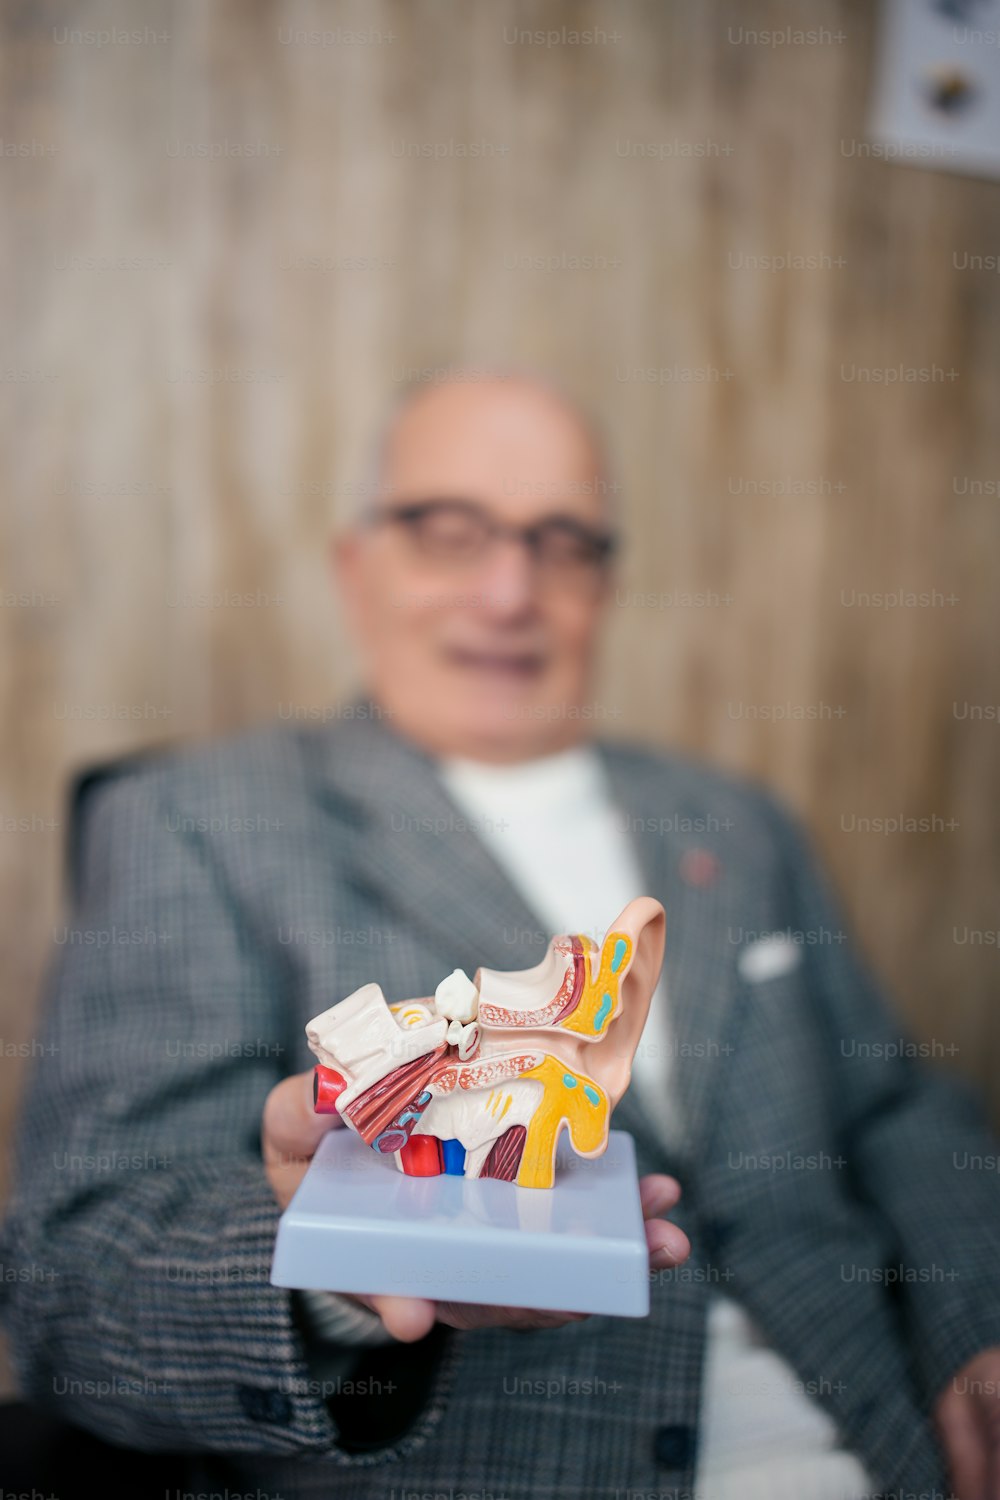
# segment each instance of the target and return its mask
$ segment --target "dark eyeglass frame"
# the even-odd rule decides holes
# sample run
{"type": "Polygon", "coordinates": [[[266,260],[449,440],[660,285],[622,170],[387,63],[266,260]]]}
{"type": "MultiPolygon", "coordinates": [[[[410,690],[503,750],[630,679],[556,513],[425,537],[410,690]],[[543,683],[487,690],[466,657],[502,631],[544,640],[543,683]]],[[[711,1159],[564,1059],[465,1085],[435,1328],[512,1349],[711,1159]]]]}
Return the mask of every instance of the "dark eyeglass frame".
{"type": "MultiPolygon", "coordinates": [[[[590,527],[571,516],[555,513],[529,525],[521,526],[499,520],[475,502],[456,497],[436,497],[402,502],[372,511],[366,519],[369,525],[391,522],[409,526],[435,511],[451,510],[479,523],[482,529],[481,544],[470,551],[468,558],[478,557],[500,537],[511,537],[521,541],[527,546],[534,561],[540,565],[560,567],[559,563],[545,557],[542,548],[542,539],[551,528],[556,527],[592,549],[592,558],[580,558],[577,567],[592,567],[598,571],[606,567],[617,548],[619,540],[615,533],[590,527]]],[[[568,560],[562,566],[572,568],[575,564],[568,560]]],[[[419,545],[418,535],[414,531],[413,536],[419,545]]]]}

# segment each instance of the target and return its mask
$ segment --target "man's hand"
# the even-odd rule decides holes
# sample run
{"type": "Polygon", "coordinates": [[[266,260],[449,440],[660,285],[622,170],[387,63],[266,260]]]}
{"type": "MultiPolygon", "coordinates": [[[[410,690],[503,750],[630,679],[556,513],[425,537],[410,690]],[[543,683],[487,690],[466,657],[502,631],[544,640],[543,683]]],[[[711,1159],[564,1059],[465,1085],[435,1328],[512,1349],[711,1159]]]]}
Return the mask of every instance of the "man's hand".
{"type": "MultiPolygon", "coordinates": [[[[265,1103],[262,1121],[262,1152],[268,1178],[280,1207],[284,1210],[293,1196],[324,1134],[332,1127],[344,1126],[340,1116],[315,1114],[312,1103],[312,1070],[286,1078],[272,1089],[265,1103]]],[[[437,1320],[461,1330],[497,1326],[523,1330],[555,1327],[585,1318],[585,1314],[498,1307],[393,1296],[358,1296],[344,1294],[379,1314],[389,1334],[406,1343],[424,1337],[437,1320]]],[[[641,1179],[640,1191],[651,1270],[663,1270],[683,1263],[690,1254],[690,1244],[684,1232],[661,1217],[680,1200],[680,1185],[670,1176],[655,1174],[641,1179]]]]}
{"type": "Polygon", "coordinates": [[[948,1460],[950,1481],[959,1500],[1000,1500],[1000,1345],[983,1351],[960,1369],[938,1397],[934,1407],[935,1423],[948,1460]]]}

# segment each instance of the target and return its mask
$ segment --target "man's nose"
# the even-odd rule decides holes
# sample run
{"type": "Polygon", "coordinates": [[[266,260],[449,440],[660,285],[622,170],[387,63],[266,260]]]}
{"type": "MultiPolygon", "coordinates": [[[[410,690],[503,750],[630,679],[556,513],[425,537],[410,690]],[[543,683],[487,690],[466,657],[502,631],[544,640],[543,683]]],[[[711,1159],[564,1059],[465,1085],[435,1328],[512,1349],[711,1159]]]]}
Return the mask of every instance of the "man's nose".
{"type": "Polygon", "coordinates": [[[517,537],[504,536],[495,538],[481,565],[479,580],[482,608],[493,617],[505,618],[519,616],[537,605],[540,585],[538,566],[526,542],[517,537]]]}

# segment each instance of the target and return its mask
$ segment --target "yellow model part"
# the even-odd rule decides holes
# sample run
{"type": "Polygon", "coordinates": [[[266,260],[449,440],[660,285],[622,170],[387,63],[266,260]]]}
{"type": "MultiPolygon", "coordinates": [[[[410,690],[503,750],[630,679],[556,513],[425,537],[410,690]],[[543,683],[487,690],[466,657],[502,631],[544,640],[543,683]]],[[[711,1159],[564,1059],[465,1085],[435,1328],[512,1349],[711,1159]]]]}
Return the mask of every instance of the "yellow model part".
{"type": "Polygon", "coordinates": [[[563,1125],[567,1127],[574,1150],[582,1156],[595,1155],[606,1142],[610,1109],[607,1095],[593,1080],[574,1071],[558,1058],[546,1055],[541,1063],[520,1076],[537,1079],[543,1084],[543,1096],[529,1123],[516,1181],[520,1187],[552,1187],[555,1176],[555,1156],[558,1137],[563,1125]]]}

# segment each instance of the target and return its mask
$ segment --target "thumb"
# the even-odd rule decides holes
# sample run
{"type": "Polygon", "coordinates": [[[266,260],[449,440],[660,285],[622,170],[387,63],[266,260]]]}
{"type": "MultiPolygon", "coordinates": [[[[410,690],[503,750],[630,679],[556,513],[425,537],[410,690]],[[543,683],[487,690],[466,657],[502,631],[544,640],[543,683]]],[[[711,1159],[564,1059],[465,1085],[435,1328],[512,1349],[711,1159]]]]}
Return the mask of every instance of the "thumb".
{"type": "Polygon", "coordinates": [[[436,1320],[436,1308],[434,1302],[428,1300],[390,1295],[368,1295],[356,1298],[380,1316],[386,1329],[393,1337],[402,1342],[413,1342],[421,1339],[430,1332],[436,1320]]]}
{"type": "Polygon", "coordinates": [[[311,1158],[323,1137],[331,1127],[344,1125],[338,1114],[318,1114],[313,1108],[313,1070],[286,1077],[270,1091],[264,1106],[262,1128],[262,1146],[265,1162],[272,1164],[283,1164],[291,1160],[311,1158]]]}
{"type": "Polygon", "coordinates": [[[313,1107],[313,1070],[286,1077],[272,1089],[266,1099],[262,1116],[261,1149],[268,1175],[283,1207],[287,1206],[321,1140],[329,1130],[344,1123],[338,1114],[317,1114],[313,1107]]]}

